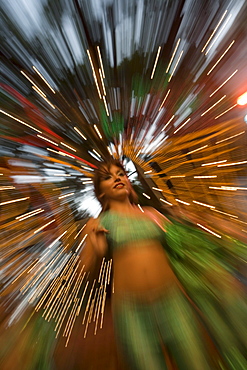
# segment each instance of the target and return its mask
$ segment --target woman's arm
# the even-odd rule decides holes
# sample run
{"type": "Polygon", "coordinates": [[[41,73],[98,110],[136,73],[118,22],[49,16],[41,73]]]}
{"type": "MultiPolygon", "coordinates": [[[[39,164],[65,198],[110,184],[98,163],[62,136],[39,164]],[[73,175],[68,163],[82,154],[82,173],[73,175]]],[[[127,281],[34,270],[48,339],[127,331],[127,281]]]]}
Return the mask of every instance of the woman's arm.
{"type": "Polygon", "coordinates": [[[85,264],[86,269],[91,268],[95,263],[97,257],[103,257],[107,250],[107,243],[105,234],[109,231],[100,226],[99,220],[91,218],[88,221],[80,236],[80,241],[84,240],[85,242],[82,250],[80,256],[82,263],[85,264]]]}

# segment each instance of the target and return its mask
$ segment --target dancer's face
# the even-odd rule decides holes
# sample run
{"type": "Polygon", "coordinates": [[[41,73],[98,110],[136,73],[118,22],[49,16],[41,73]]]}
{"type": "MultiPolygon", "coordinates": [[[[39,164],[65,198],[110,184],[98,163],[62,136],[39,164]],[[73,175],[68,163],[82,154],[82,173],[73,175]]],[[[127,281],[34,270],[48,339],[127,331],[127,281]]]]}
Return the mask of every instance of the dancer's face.
{"type": "Polygon", "coordinates": [[[101,177],[100,186],[102,196],[104,196],[106,200],[110,200],[113,199],[117,200],[127,196],[129,196],[130,190],[130,184],[128,178],[123,170],[117,166],[116,165],[112,165],[109,170],[105,174],[105,175],[101,177]]]}

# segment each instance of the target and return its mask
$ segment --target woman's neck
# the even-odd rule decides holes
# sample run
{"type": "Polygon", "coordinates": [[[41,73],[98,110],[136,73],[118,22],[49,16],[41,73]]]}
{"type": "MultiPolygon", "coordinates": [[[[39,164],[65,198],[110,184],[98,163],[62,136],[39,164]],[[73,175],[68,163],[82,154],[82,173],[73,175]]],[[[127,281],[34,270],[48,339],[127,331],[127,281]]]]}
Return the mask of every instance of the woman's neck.
{"type": "Polygon", "coordinates": [[[134,207],[130,202],[129,200],[124,201],[126,202],[121,202],[112,200],[110,203],[110,205],[109,209],[120,213],[127,213],[133,211],[134,207]]]}

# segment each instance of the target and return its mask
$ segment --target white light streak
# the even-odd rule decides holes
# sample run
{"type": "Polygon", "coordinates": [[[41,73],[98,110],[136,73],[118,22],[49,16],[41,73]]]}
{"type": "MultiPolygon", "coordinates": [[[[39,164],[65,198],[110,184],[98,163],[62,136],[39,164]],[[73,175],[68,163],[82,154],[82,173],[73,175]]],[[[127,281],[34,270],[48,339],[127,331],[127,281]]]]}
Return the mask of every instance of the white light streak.
{"type": "Polygon", "coordinates": [[[193,177],[198,179],[201,178],[217,178],[217,175],[210,175],[206,176],[195,176],[193,177]]]}
{"type": "Polygon", "coordinates": [[[212,109],[223,100],[226,96],[225,94],[222,98],[221,98],[209,108],[200,115],[203,116],[212,109]]]}
{"type": "Polygon", "coordinates": [[[0,206],[3,205],[4,205],[17,202],[26,200],[30,198],[31,197],[23,197],[25,198],[21,198],[13,200],[2,202],[1,201],[0,206]]]}
{"type": "Polygon", "coordinates": [[[238,216],[232,215],[225,212],[220,211],[215,209],[212,209],[212,211],[226,215],[234,218],[238,218],[238,216]]]}
{"type": "Polygon", "coordinates": [[[60,142],[60,144],[66,147],[75,152],[76,152],[76,149],[75,149],[71,147],[65,143],[64,142],[60,142]]]}
{"type": "Polygon", "coordinates": [[[238,69],[236,69],[222,84],[212,93],[211,94],[209,97],[211,97],[223,86],[238,72],[238,69]]]}
{"type": "Polygon", "coordinates": [[[49,139],[46,138],[38,134],[37,135],[38,137],[46,141],[51,143],[52,144],[56,146],[58,146],[58,144],[49,139]]]}
{"type": "Polygon", "coordinates": [[[94,124],[94,128],[99,137],[102,139],[102,136],[99,130],[98,131],[98,127],[94,124]]]}
{"type": "Polygon", "coordinates": [[[99,56],[100,64],[103,76],[104,79],[105,77],[105,76],[103,64],[101,55],[99,46],[97,46],[98,56],[99,56]]]}
{"type": "Polygon", "coordinates": [[[221,140],[216,142],[215,144],[218,144],[225,141],[229,140],[245,133],[245,131],[243,131],[237,134],[221,140]]]}
{"type": "Polygon", "coordinates": [[[153,79],[154,74],[156,67],[159,56],[161,50],[161,46],[159,46],[156,57],[153,69],[151,76],[151,79],[153,79]]]}
{"type": "Polygon", "coordinates": [[[225,51],[217,61],[212,67],[207,74],[208,76],[212,71],[217,65],[228,51],[234,43],[235,41],[234,39],[225,51]]]}
{"type": "Polygon", "coordinates": [[[170,92],[170,88],[167,92],[167,95],[166,93],[165,97],[162,102],[159,108],[159,112],[160,111],[169,94],[170,92]]]}
{"type": "Polygon", "coordinates": [[[205,52],[204,51],[212,38],[220,25],[224,18],[227,12],[227,10],[226,10],[218,23],[210,36],[208,40],[201,51],[201,52],[205,52]]]}
{"type": "Polygon", "coordinates": [[[209,146],[207,145],[201,147],[186,153],[186,155],[199,151],[209,146]]]}
{"type": "Polygon", "coordinates": [[[173,204],[161,198],[159,198],[160,200],[161,201],[166,204],[172,206],[173,206],[173,204]]]}
{"type": "Polygon", "coordinates": [[[81,132],[77,127],[74,127],[74,130],[78,132],[81,137],[85,140],[87,140],[87,139],[81,132]]]}
{"type": "Polygon", "coordinates": [[[175,200],[180,203],[187,205],[190,205],[190,203],[186,202],[176,198],[175,200]]]}
{"type": "Polygon", "coordinates": [[[183,52],[183,50],[182,50],[174,67],[172,72],[171,73],[170,78],[169,76],[168,82],[170,82],[173,76],[179,62],[182,56],[183,52]]]}
{"type": "Polygon", "coordinates": [[[183,127],[192,119],[190,118],[188,118],[179,128],[174,131],[174,135],[176,133],[183,127]]]}
{"type": "Polygon", "coordinates": [[[0,109],[0,113],[2,113],[11,118],[19,122],[24,125],[25,125],[30,128],[37,132],[40,132],[38,133],[42,134],[42,131],[39,130],[28,124],[23,121],[22,121],[15,117],[0,109]]]}
{"type": "Polygon", "coordinates": [[[203,203],[193,200],[193,203],[206,207],[211,208],[215,208],[215,206],[210,205],[203,203]]]}
{"type": "Polygon", "coordinates": [[[101,158],[101,155],[94,149],[93,148],[93,152],[101,158]]]}
{"type": "Polygon", "coordinates": [[[228,161],[226,160],[220,160],[222,161],[218,161],[209,163],[202,164],[201,166],[206,166],[213,165],[221,163],[224,163],[228,161]]]}
{"type": "Polygon", "coordinates": [[[142,193],[146,198],[151,199],[151,197],[145,193],[142,193]]]}
{"type": "Polygon", "coordinates": [[[35,234],[42,230],[49,225],[55,221],[56,221],[54,218],[53,220],[44,225],[32,233],[35,234]]]}
{"type": "Polygon", "coordinates": [[[43,76],[34,65],[33,67],[32,67],[35,71],[43,80],[54,94],[55,94],[55,91],[54,90],[51,86],[43,76]]]}
{"type": "Polygon", "coordinates": [[[138,206],[142,213],[143,212],[144,214],[144,211],[140,205],[139,203],[138,206]]]}
{"type": "Polygon", "coordinates": [[[243,161],[239,162],[229,163],[219,165],[216,167],[224,167],[228,166],[239,165],[246,164],[247,162],[247,161],[243,161]]]}
{"type": "Polygon", "coordinates": [[[219,115],[214,118],[217,119],[232,109],[238,105],[239,104],[235,104],[223,112],[219,115]]]}
{"type": "Polygon", "coordinates": [[[102,86],[104,94],[105,95],[106,95],[106,91],[105,88],[102,74],[101,69],[99,69],[99,72],[102,86]]]}
{"type": "Polygon", "coordinates": [[[38,214],[44,212],[44,209],[40,209],[42,208],[35,210],[36,211],[29,212],[20,216],[16,216],[18,217],[14,218],[20,221],[22,221],[28,218],[38,214]]]}
{"type": "Polygon", "coordinates": [[[58,197],[58,199],[62,199],[73,195],[75,193],[73,192],[71,193],[69,193],[58,197]]]}
{"type": "Polygon", "coordinates": [[[167,68],[166,71],[167,74],[168,72],[170,67],[173,60],[178,47],[181,39],[179,38],[174,49],[173,53],[167,68]]]}
{"type": "MultiPolygon", "coordinates": [[[[8,190],[15,189],[15,187],[13,186],[1,186],[0,188],[0,192],[2,190],[8,190]]],[[[1,173],[0,175],[2,175],[1,173]]]]}
{"type": "Polygon", "coordinates": [[[228,18],[227,17],[226,21],[219,32],[218,33],[215,38],[212,42],[208,49],[207,50],[205,54],[206,55],[208,54],[212,47],[215,43],[218,38],[226,26],[230,19],[232,15],[231,13],[228,18]]]}
{"type": "Polygon", "coordinates": [[[162,192],[164,190],[154,187],[151,188],[154,189],[154,190],[162,192]]]}
{"type": "Polygon", "coordinates": [[[163,132],[165,129],[173,119],[175,116],[174,114],[165,125],[162,130],[163,132]]]}
{"type": "Polygon", "coordinates": [[[103,99],[106,111],[107,115],[108,117],[109,115],[109,113],[106,100],[104,95],[103,98],[103,99]]]}
{"type": "Polygon", "coordinates": [[[219,238],[220,238],[222,237],[218,234],[217,234],[204,226],[198,223],[197,222],[197,226],[198,226],[212,234],[219,238]]]}

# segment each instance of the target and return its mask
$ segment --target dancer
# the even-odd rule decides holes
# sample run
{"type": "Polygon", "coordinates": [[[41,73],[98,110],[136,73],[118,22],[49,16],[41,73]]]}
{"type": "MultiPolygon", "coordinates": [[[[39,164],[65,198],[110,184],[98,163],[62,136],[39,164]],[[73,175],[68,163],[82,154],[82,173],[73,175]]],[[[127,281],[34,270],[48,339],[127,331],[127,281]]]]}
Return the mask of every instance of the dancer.
{"type": "Polygon", "coordinates": [[[85,234],[88,234],[85,250],[104,256],[108,247],[112,253],[114,266],[113,318],[117,341],[120,349],[126,360],[129,369],[148,370],[168,369],[166,360],[167,356],[171,357],[177,369],[182,370],[203,370],[215,368],[211,361],[205,342],[201,324],[194,308],[184,292],[170,265],[164,248],[166,229],[170,223],[168,219],[151,207],[146,207],[142,210],[135,204],[136,196],[123,167],[119,161],[113,161],[107,164],[102,162],[95,174],[94,181],[95,193],[102,206],[102,212],[98,218],[89,220],[85,229],[85,234]]]}

